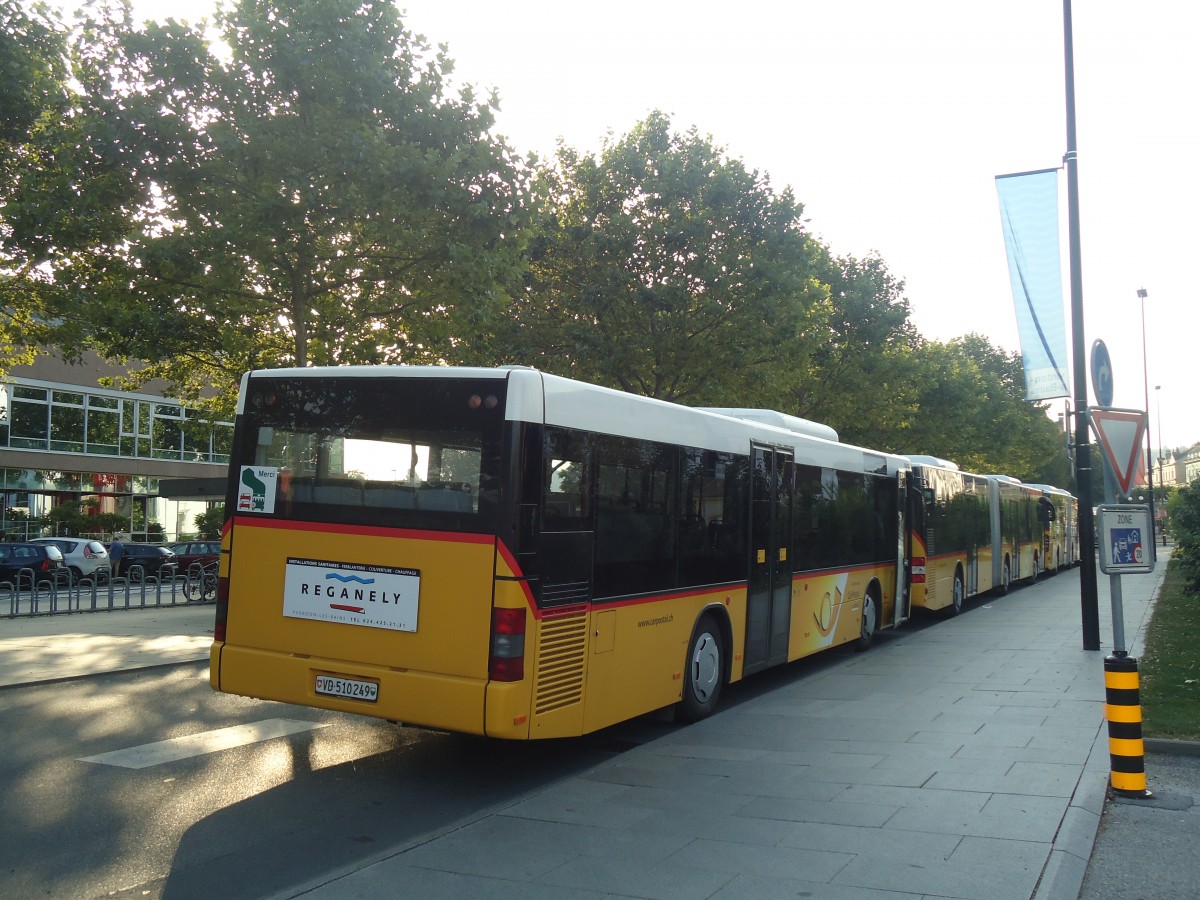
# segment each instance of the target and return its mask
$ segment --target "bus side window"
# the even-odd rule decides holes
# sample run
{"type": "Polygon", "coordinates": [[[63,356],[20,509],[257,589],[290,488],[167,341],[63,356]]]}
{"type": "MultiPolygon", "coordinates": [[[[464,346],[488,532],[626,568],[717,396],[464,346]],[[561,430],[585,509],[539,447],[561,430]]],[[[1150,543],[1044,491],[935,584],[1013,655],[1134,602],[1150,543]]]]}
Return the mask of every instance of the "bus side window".
{"type": "Polygon", "coordinates": [[[369,483],[364,486],[364,505],[371,507],[410,510],[416,508],[416,489],[409,485],[397,485],[385,483],[369,483]]]}
{"type": "Polygon", "coordinates": [[[431,511],[464,512],[471,512],[471,495],[469,491],[457,486],[424,485],[417,494],[417,501],[420,509],[431,511]]]}
{"type": "Polygon", "coordinates": [[[588,442],[582,433],[556,428],[546,428],[544,436],[543,469],[543,531],[567,531],[590,530],[592,524],[591,499],[592,489],[591,464],[588,458],[588,442]]]}

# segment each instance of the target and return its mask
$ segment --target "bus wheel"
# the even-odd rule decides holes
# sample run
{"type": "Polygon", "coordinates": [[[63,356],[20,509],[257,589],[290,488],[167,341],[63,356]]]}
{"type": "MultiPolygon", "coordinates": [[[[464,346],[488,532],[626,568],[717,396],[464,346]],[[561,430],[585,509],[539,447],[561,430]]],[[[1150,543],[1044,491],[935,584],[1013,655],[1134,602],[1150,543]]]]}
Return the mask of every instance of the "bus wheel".
{"type": "Polygon", "coordinates": [[[958,615],[962,612],[965,599],[965,586],[963,576],[961,570],[956,570],[953,585],[953,589],[952,604],[945,609],[948,616],[953,617],[958,615]]]}
{"type": "Polygon", "coordinates": [[[865,651],[871,644],[878,626],[880,605],[873,589],[869,589],[864,595],[862,605],[862,616],[860,630],[860,636],[854,643],[855,652],[865,651]]]}
{"type": "Polygon", "coordinates": [[[682,711],[686,721],[697,721],[711,715],[717,703],[724,680],[724,651],[722,634],[714,617],[710,615],[703,615],[698,622],[688,648],[683,688],[682,711]]]}

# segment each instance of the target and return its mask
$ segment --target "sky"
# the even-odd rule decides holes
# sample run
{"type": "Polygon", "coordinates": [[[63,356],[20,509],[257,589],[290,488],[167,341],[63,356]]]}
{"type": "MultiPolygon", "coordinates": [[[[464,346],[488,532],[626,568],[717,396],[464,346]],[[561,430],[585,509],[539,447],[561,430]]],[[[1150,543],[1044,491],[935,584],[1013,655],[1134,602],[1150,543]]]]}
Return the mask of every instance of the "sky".
{"type": "MultiPolygon", "coordinates": [[[[944,341],[978,332],[1006,351],[1020,350],[994,180],[996,175],[1060,167],[1067,147],[1063,3],[1058,0],[635,0],[397,0],[410,30],[449,48],[457,83],[500,94],[497,132],[519,151],[551,157],[559,140],[578,150],[597,153],[607,135],[618,139],[655,108],[668,113],[679,132],[693,127],[750,169],[766,173],[777,190],[789,185],[804,207],[809,229],[840,256],[879,255],[904,284],[916,328],[929,339],[944,341]]],[[[1189,357],[1200,350],[1194,269],[1200,245],[1199,129],[1192,123],[1200,81],[1200,54],[1194,53],[1200,6],[1189,0],[1074,0],[1073,14],[1084,351],[1101,339],[1112,357],[1115,408],[1148,409],[1151,444],[1179,448],[1200,442],[1200,411],[1189,357]]],[[[212,10],[212,0],[133,0],[143,17],[196,19],[212,10]]],[[[1064,314],[1072,352],[1066,171],[1060,180],[1064,314]]]]}

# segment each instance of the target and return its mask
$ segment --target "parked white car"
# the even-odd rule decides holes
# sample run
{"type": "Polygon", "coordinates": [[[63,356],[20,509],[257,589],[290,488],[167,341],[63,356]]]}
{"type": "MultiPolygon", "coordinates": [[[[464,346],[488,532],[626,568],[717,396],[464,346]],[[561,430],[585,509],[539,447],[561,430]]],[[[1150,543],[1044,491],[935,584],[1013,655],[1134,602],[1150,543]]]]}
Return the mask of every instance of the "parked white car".
{"type": "Polygon", "coordinates": [[[107,579],[111,570],[107,551],[104,545],[98,541],[80,538],[54,537],[31,539],[33,543],[52,544],[60,550],[66,564],[75,580],[86,577],[93,577],[101,581],[107,579]]]}

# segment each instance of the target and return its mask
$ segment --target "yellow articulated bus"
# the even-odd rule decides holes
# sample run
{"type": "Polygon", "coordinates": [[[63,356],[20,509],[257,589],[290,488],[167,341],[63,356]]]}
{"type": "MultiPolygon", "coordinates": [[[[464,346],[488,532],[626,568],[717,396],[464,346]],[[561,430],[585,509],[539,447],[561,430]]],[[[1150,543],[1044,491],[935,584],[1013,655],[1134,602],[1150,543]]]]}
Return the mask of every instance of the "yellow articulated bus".
{"type": "Polygon", "coordinates": [[[961,613],[965,600],[998,587],[993,561],[998,550],[992,513],[994,489],[993,481],[986,476],[963,473],[955,463],[930,456],[908,456],[912,465],[909,522],[911,573],[911,600],[913,607],[955,615],[961,613]]]}
{"type": "Polygon", "coordinates": [[[1052,573],[1079,561],[1075,498],[1065,490],[1047,485],[1030,485],[1005,475],[977,475],[961,471],[955,463],[932,456],[906,456],[911,465],[909,525],[910,593],[912,607],[958,615],[966,600],[989,591],[1005,594],[1014,581],[1035,579],[1044,572],[1052,573]]]}
{"type": "Polygon", "coordinates": [[[990,475],[993,501],[992,511],[995,554],[993,565],[999,590],[1006,591],[1013,582],[1036,580],[1044,568],[1043,539],[1047,505],[1044,501],[1041,489],[1006,475],[990,475]]]}
{"type": "Polygon", "coordinates": [[[711,713],[724,685],[756,671],[843,644],[864,648],[878,631],[908,618],[905,566],[906,459],[839,443],[833,430],[769,411],[692,409],[545,374],[529,368],[343,367],[254,371],[243,377],[231,459],[211,669],[215,690],[378,717],[412,725],[510,739],[576,736],[661,708],[675,707],[692,720],[711,713]]]}
{"type": "Polygon", "coordinates": [[[1078,533],[1078,500],[1068,492],[1052,485],[1037,484],[1029,486],[1042,492],[1042,498],[1039,502],[1038,519],[1043,534],[1042,543],[1042,567],[1045,572],[1051,574],[1079,563],[1081,556],[1078,533]]]}

